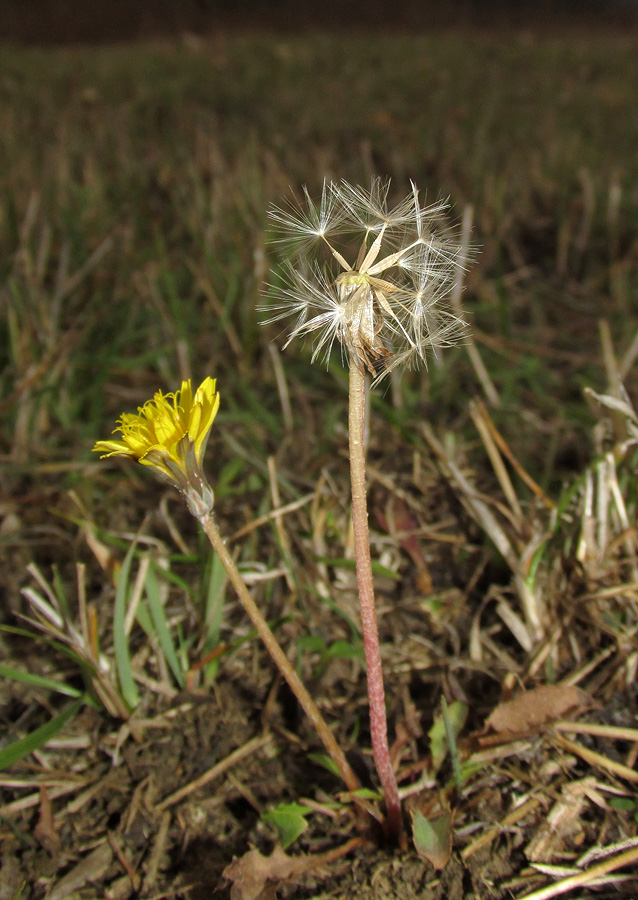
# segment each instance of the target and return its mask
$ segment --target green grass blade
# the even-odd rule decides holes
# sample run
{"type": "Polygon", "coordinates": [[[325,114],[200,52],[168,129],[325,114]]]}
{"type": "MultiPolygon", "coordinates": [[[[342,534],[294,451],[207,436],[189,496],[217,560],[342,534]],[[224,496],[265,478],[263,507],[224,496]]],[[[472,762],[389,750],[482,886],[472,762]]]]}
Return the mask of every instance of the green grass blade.
{"type": "MultiPolygon", "coordinates": [[[[226,597],[227,575],[216,553],[211,553],[207,562],[204,576],[206,589],[204,623],[204,639],[202,647],[204,654],[209,653],[219,646],[224,608],[226,597]]],[[[220,658],[216,658],[208,663],[205,667],[205,680],[208,684],[215,679],[220,663],[220,658]]]]}
{"type": "Polygon", "coordinates": [[[463,781],[457,746],[456,738],[462,727],[467,716],[467,707],[463,704],[457,701],[449,708],[445,696],[442,695],[441,700],[443,722],[455,780],[458,791],[462,790],[463,781]]]}
{"type": "Polygon", "coordinates": [[[76,714],[85,702],[85,697],[81,696],[74,701],[68,708],[54,718],[23,738],[19,739],[0,751],[0,771],[33,752],[41,748],[57,734],[76,714]]]}
{"type": "Polygon", "coordinates": [[[114,648],[116,665],[119,683],[123,699],[129,708],[133,709],[138,705],[140,697],[131,671],[129,649],[125,626],[126,609],[129,592],[129,576],[135,548],[134,543],[126,555],[119,574],[116,593],[114,612],[114,648]]]}
{"type": "Polygon", "coordinates": [[[90,674],[95,671],[95,664],[82,657],[70,647],[60,641],[47,637],[46,634],[14,626],[4,625],[0,625],[0,633],[12,634],[31,639],[37,643],[41,643],[49,647],[63,655],[81,668],[83,672],[87,670],[90,674]]]}
{"type": "Polygon", "coordinates": [[[215,648],[219,643],[225,596],[225,590],[227,582],[227,576],[222,564],[215,553],[211,553],[210,560],[210,572],[206,600],[205,619],[204,624],[206,632],[204,648],[208,651],[215,648]]]}
{"type": "Polygon", "coordinates": [[[69,622],[71,618],[70,608],[63,580],[60,574],[58,566],[53,566],[53,584],[60,611],[64,620],[69,622]]]}
{"type": "Polygon", "coordinates": [[[33,687],[41,687],[71,697],[77,698],[83,696],[83,691],[52,679],[16,669],[6,666],[0,664],[0,677],[6,678],[27,684],[33,687]]]}
{"type": "Polygon", "coordinates": [[[145,581],[146,595],[149,603],[150,611],[155,633],[159,643],[161,651],[180,688],[184,689],[185,681],[185,676],[174,646],[166,618],[165,610],[162,602],[159,581],[152,563],[148,568],[145,581]]]}
{"type": "Polygon", "coordinates": [[[143,629],[147,637],[152,638],[155,632],[153,622],[145,601],[143,601],[138,604],[135,617],[137,622],[143,629]]]}

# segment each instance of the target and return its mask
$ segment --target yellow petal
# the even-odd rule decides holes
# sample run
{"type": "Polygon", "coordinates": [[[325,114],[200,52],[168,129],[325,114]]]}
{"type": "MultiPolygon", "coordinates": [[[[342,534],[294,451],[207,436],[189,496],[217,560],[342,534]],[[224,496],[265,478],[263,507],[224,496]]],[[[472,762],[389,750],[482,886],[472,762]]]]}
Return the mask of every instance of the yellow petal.
{"type": "Polygon", "coordinates": [[[123,441],[109,440],[104,440],[102,441],[97,441],[92,449],[92,452],[100,452],[103,458],[114,455],[133,455],[128,444],[123,441]]]}
{"type": "Polygon", "coordinates": [[[216,380],[208,377],[199,387],[195,397],[195,404],[199,404],[200,412],[196,430],[189,428],[189,435],[194,442],[196,458],[201,461],[200,457],[209,432],[218,411],[220,403],[219,393],[215,393],[216,380]]]}
{"type": "Polygon", "coordinates": [[[184,430],[187,430],[189,417],[193,404],[193,399],[191,379],[182,382],[181,388],[176,395],[176,409],[178,412],[179,418],[184,430]]]}
{"type": "Polygon", "coordinates": [[[190,440],[196,443],[198,437],[200,432],[200,424],[202,416],[202,409],[201,405],[196,403],[190,411],[188,426],[188,435],[190,440]]]}

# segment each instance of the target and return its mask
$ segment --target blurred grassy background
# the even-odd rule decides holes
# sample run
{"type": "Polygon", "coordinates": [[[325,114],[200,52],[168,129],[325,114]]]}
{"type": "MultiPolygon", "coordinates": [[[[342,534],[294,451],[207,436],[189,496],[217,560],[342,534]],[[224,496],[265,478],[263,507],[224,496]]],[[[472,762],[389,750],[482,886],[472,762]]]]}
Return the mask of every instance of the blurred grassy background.
{"type": "MultiPolygon", "coordinates": [[[[304,183],[317,194],[325,177],[368,183],[373,173],[392,176],[392,196],[403,197],[413,178],[430,200],[449,195],[455,219],[472,203],[477,261],[469,273],[464,302],[502,403],[495,418],[523,461],[547,487],[588,457],[589,414],[581,398],[582,385],[604,386],[596,321],[608,317],[621,352],[634,334],[638,279],[638,62],[631,37],[547,38],[513,32],[509,36],[444,34],[425,36],[234,36],[119,47],[0,50],[0,304],[0,384],[3,424],[0,436],[8,510],[27,516],[41,540],[53,527],[45,511],[62,490],[79,486],[83,502],[96,513],[104,506],[109,474],[88,454],[94,440],[106,436],[118,414],[143,402],[157,389],[174,389],[183,377],[218,376],[223,402],[212,476],[221,478],[220,500],[265,485],[264,458],[279,448],[285,435],[269,343],[279,332],[257,324],[272,261],[265,237],[267,205],[304,183]]],[[[467,419],[467,399],[481,391],[461,347],[423,373],[405,374],[399,386],[375,396],[375,408],[400,446],[421,440],[414,425],[425,417],[454,428],[467,419]]],[[[330,372],[308,365],[308,348],[292,347],[284,355],[300,449],[319,468],[344,435],[345,377],[337,359],[330,372]]],[[[140,518],[114,487],[108,505],[115,520],[140,518]]],[[[130,471],[114,480],[125,494],[141,477],[130,471]]]]}
{"type": "Polygon", "coordinates": [[[108,3],[67,0],[4,0],[0,7],[0,41],[46,45],[85,42],[95,43],[177,36],[184,33],[213,34],[225,29],[254,30],[273,29],[297,32],[301,29],[378,29],[386,34],[388,29],[477,28],[539,28],[546,31],[561,28],[598,31],[601,27],[615,30],[635,28],[638,14],[635,0],[480,0],[440,0],[435,4],[409,0],[389,6],[385,0],[325,0],[320,4],[295,0],[181,0],[180,4],[167,0],[139,0],[133,5],[125,0],[112,0],[108,3]]]}

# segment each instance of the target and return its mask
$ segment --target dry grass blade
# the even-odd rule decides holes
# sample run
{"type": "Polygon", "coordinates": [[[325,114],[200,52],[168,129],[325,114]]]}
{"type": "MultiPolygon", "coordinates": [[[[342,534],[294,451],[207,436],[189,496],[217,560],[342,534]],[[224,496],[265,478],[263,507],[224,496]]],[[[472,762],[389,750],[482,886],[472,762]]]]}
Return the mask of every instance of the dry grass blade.
{"type": "Polygon", "coordinates": [[[171,818],[171,814],[167,811],[164,811],[160,820],[160,825],[154,840],[146,871],[143,885],[144,893],[156,885],[160,867],[161,860],[166,848],[168,837],[171,818]]]}
{"type": "Polygon", "coordinates": [[[486,407],[480,399],[471,401],[470,411],[475,410],[477,418],[482,421],[483,425],[487,429],[498,449],[509,462],[516,473],[539,500],[551,511],[554,507],[554,503],[520,463],[505,440],[496,427],[486,407]]]}
{"type": "MultiPolygon", "coordinates": [[[[469,246],[473,215],[473,206],[468,204],[464,210],[462,221],[461,242],[459,256],[459,266],[456,271],[454,287],[450,297],[452,307],[459,317],[463,319],[463,311],[461,299],[463,288],[465,269],[469,253],[469,246]]],[[[496,407],[500,406],[500,399],[495,386],[484,364],[472,335],[468,334],[465,340],[465,345],[472,365],[485,394],[492,406],[496,407]]]]}
{"type": "MultiPolygon", "coordinates": [[[[22,588],[21,593],[29,603],[36,617],[32,618],[22,614],[19,616],[26,622],[45,634],[47,640],[57,641],[66,646],[86,664],[92,686],[109,713],[117,718],[127,718],[129,713],[111,679],[111,668],[106,657],[97,653],[97,641],[91,628],[92,616],[88,615],[88,621],[81,617],[79,631],[73,624],[62,608],[53,588],[44,577],[35,564],[30,564],[27,569],[41,589],[42,594],[29,587],[22,588]]],[[[80,580],[80,598],[82,597],[83,586],[80,580]]],[[[84,610],[80,599],[80,611],[84,610]]]]}
{"type": "Polygon", "coordinates": [[[306,505],[314,501],[317,496],[317,491],[306,495],[297,500],[279,507],[266,514],[256,518],[230,535],[228,539],[228,543],[232,543],[245,536],[263,525],[275,520],[280,520],[283,516],[296,511],[306,505]]]}
{"type": "Polygon", "coordinates": [[[604,876],[621,868],[634,864],[638,862],[638,848],[634,848],[596,865],[578,875],[574,875],[547,887],[523,896],[518,900],[548,900],[569,892],[576,888],[585,886],[604,876]]]}
{"type": "Polygon", "coordinates": [[[596,723],[564,721],[558,721],[553,723],[553,729],[560,731],[565,731],[571,733],[577,733],[631,742],[638,742],[638,729],[596,724],[596,723]]]}
{"type": "Polygon", "coordinates": [[[619,378],[624,382],[635,362],[638,357],[638,332],[637,330],[619,365],[619,378]]]}
{"type": "Polygon", "coordinates": [[[517,556],[511,542],[487,505],[454,462],[450,458],[429,424],[425,421],[421,426],[426,440],[434,452],[444,472],[452,482],[464,506],[473,518],[488,535],[511,569],[515,573],[519,571],[519,564],[517,556]]]}
{"type": "Polygon", "coordinates": [[[111,249],[113,245],[113,239],[110,235],[98,246],[84,263],[73,275],[68,278],[63,277],[58,279],[58,286],[55,293],[54,300],[57,304],[77,288],[87,276],[101,261],[111,249]]]}
{"type": "Polygon", "coordinates": [[[113,851],[107,840],[102,843],[72,868],[70,872],[57,882],[50,890],[47,895],[47,900],[64,900],[79,889],[97,881],[110,865],[113,858],[113,851]]]}
{"type": "Polygon", "coordinates": [[[602,318],[599,322],[599,330],[603,356],[608,381],[609,391],[613,397],[621,399],[622,393],[622,384],[620,374],[620,369],[614,349],[609,322],[602,318]]]}
{"type": "Polygon", "coordinates": [[[285,527],[281,504],[275,456],[268,456],[267,463],[274,517],[273,518],[284,561],[285,575],[287,586],[292,593],[296,587],[291,573],[292,559],[291,543],[285,527]]]}
{"type": "Polygon", "coordinates": [[[488,506],[455,463],[451,460],[429,424],[425,421],[421,427],[427,441],[438,459],[444,473],[452,483],[456,490],[462,503],[471,516],[490,538],[509,566],[514,576],[514,581],[524,612],[531,645],[542,638],[545,629],[542,604],[539,596],[525,579],[523,572],[524,567],[512,543],[488,506]]]}
{"type": "Polygon", "coordinates": [[[578,859],[577,864],[581,869],[586,866],[600,859],[605,859],[619,853],[638,848],[638,837],[629,838],[603,846],[598,845],[589,849],[578,859]]]}
{"type": "Polygon", "coordinates": [[[469,408],[470,414],[480,436],[502,490],[511,508],[518,531],[522,528],[524,517],[515,491],[502,459],[491,430],[486,422],[484,413],[485,407],[476,401],[470,401],[469,408]]]}
{"type": "Polygon", "coordinates": [[[539,805],[543,803],[543,798],[539,796],[534,796],[522,802],[499,822],[489,828],[475,839],[460,852],[463,859],[468,859],[482,848],[494,840],[507,829],[523,819],[529,814],[533,812],[539,805]]]}
{"type": "MultiPolygon", "coordinates": [[[[39,782],[35,782],[33,786],[38,788],[37,792],[28,795],[11,802],[7,803],[0,807],[0,816],[8,818],[20,812],[36,807],[40,801],[39,782]]],[[[50,800],[51,799],[56,799],[78,791],[86,786],[86,779],[76,780],[55,781],[48,779],[42,782],[47,785],[50,800]]]]}
{"type": "Polygon", "coordinates": [[[577,742],[568,739],[557,733],[554,737],[555,742],[564,749],[575,754],[594,767],[617,776],[634,783],[638,783],[638,771],[634,770],[603,755],[583,746],[577,742]]]}
{"type": "Polygon", "coordinates": [[[254,738],[234,751],[225,758],[188,784],[174,792],[156,805],[156,809],[162,811],[178,803],[195,791],[209,783],[242,760],[273,743],[273,737],[269,734],[263,734],[254,738]]]}

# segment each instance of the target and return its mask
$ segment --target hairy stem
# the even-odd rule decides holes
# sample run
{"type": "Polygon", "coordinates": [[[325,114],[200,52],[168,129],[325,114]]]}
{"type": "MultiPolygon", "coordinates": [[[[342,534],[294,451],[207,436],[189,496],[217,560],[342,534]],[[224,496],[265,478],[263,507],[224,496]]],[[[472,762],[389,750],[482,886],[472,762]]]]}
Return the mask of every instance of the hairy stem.
{"type": "Polygon", "coordinates": [[[386,829],[389,838],[398,840],[402,831],[401,809],[397,786],[389,752],[384,688],[380,652],[370,552],[365,469],[364,428],[365,400],[364,396],[365,376],[352,359],[350,365],[349,420],[349,442],[352,496],[352,513],[356,566],[366,665],[372,747],[376,769],[382,786],[386,805],[386,829]]]}
{"type": "Polygon", "coordinates": [[[211,514],[205,514],[199,520],[213,548],[221,561],[245,611],[251,620],[270,655],[317,732],[349,791],[357,791],[360,787],[360,783],[346,759],[343,751],[337,742],[319,710],[293,668],[252,597],[222,539],[211,514]]]}

